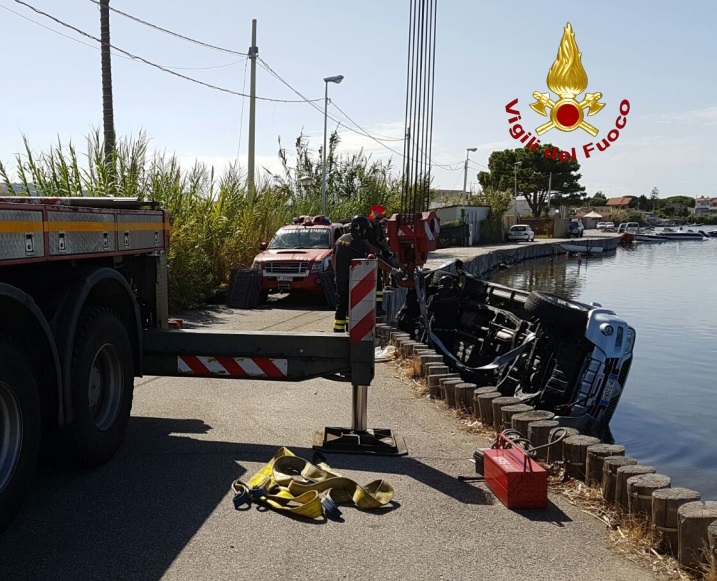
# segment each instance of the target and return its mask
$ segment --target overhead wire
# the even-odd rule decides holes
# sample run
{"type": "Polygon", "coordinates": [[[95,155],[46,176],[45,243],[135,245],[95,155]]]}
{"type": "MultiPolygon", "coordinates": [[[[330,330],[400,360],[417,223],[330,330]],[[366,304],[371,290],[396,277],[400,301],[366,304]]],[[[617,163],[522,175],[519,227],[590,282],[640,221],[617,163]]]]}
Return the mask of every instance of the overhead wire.
{"type": "MultiPolygon", "coordinates": [[[[199,85],[230,94],[243,97],[249,97],[250,95],[222,87],[193,78],[170,69],[112,45],[109,45],[112,49],[127,56],[127,57],[163,71],[167,73],[199,85]]],[[[50,19],[59,24],[101,44],[102,41],[98,38],[43,11],[22,0],[14,0],[15,2],[24,6],[45,17],[50,19]]],[[[257,100],[272,102],[289,103],[297,103],[302,102],[306,99],[298,100],[290,100],[265,97],[255,96],[257,100]]]]}
{"type": "MultiPolygon", "coordinates": [[[[192,43],[198,45],[225,53],[246,57],[249,54],[238,51],[210,44],[175,32],[164,28],[129,14],[110,6],[109,10],[124,17],[172,36],[192,43]]],[[[97,0],[89,0],[90,2],[99,6],[100,2],[97,0]]]]}
{"type": "MultiPolygon", "coordinates": [[[[77,43],[99,51],[101,47],[88,43],[45,25],[29,17],[0,4],[0,8],[49,31],[77,43]]],[[[176,70],[205,70],[223,68],[235,65],[242,62],[241,58],[240,60],[220,65],[201,67],[182,67],[163,64],[164,67],[176,70]]],[[[113,55],[128,60],[133,60],[132,58],[113,51],[113,55]]]]}
{"type": "MultiPolygon", "coordinates": [[[[223,92],[245,98],[250,96],[244,92],[245,82],[241,92],[208,83],[174,71],[179,70],[205,70],[222,68],[246,62],[247,53],[230,49],[209,43],[181,34],[142,19],[110,6],[111,11],[123,17],[182,40],[207,48],[229,54],[245,57],[244,59],[221,65],[204,67],[178,67],[158,64],[113,45],[109,45],[116,56],[129,60],[138,61],[193,83],[223,92]]],[[[341,107],[331,100],[331,105],[357,129],[352,128],[343,121],[327,113],[327,117],[347,130],[371,139],[389,151],[399,156],[403,154],[383,142],[387,141],[407,141],[403,138],[395,138],[371,134],[346,113],[341,107]]],[[[298,91],[278,74],[261,58],[257,56],[257,62],[270,74],[301,98],[297,100],[281,99],[256,96],[258,100],[283,103],[307,103],[322,114],[323,110],[316,103],[323,99],[310,99],[298,91]]],[[[100,39],[22,0],[13,0],[18,3],[70,30],[101,44],[100,39]]],[[[59,35],[89,47],[101,50],[101,48],[72,37],[27,17],[0,4],[0,7],[59,35]]],[[[432,160],[432,164],[448,171],[457,171],[462,169],[462,163],[444,164],[432,160]]],[[[420,145],[414,143],[420,155],[427,156],[420,145]]],[[[99,6],[99,0],[88,0],[92,3],[99,6]]],[[[416,161],[409,157],[409,161],[416,161]]]]}

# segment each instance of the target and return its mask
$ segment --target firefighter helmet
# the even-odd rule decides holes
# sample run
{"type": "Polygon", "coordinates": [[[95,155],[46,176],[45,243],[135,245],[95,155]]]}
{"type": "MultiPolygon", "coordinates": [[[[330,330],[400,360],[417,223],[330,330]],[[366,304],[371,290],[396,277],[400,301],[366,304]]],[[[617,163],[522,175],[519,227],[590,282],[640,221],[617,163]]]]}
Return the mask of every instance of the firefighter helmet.
{"type": "Polygon", "coordinates": [[[352,219],[350,230],[352,234],[356,235],[359,239],[364,239],[368,237],[369,230],[371,229],[371,225],[367,217],[358,215],[352,219]]]}

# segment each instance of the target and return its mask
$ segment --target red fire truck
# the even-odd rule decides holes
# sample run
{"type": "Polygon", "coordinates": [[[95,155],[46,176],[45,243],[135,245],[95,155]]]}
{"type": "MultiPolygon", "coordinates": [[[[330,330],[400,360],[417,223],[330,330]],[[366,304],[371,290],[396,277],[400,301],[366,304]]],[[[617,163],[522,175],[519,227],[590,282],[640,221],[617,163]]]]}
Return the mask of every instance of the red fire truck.
{"type": "Polygon", "coordinates": [[[328,333],[281,334],[170,329],[167,297],[168,281],[167,254],[170,216],[155,203],[123,198],[70,198],[0,197],[0,531],[6,527],[19,508],[32,477],[42,438],[58,443],[62,458],[79,465],[97,465],[111,458],[120,445],[128,425],[132,403],[134,377],[145,375],[214,377],[293,381],[324,377],[352,383],[354,394],[354,420],[345,439],[341,428],[327,428],[323,439],[314,435],[315,448],[332,449],[333,445],[380,453],[387,440],[383,432],[380,443],[366,428],[364,397],[374,374],[373,326],[356,342],[351,335],[328,333]]]}

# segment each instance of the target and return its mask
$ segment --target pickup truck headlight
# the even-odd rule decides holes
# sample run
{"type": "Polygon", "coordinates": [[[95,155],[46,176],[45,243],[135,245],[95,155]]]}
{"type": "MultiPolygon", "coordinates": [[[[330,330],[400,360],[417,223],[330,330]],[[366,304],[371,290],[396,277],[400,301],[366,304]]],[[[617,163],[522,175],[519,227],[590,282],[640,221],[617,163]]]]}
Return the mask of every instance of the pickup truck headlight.
{"type": "Polygon", "coordinates": [[[324,270],[322,262],[323,261],[317,260],[312,263],[312,265],[310,271],[312,273],[319,273],[323,271],[324,270]]]}

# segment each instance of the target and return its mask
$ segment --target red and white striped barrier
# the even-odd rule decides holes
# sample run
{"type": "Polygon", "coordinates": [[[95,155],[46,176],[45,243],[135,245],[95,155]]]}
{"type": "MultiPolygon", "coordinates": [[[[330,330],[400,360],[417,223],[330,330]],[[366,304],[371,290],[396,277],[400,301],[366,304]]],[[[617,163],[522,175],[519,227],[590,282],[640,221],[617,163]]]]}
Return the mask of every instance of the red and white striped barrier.
{"type": "Polygon", "coordinates": [[[288,359],[277,359],[265,357],[224,357],[181,355],[178,359],[178,371],[183,374],[192,375],[209,376],[214,375],[218,376],[244,378],[262,378],[281,379],[287,377],[288,359]]]}
{"type": "Polygon", "coordinates": [[[373,341],[376,321],[377,259],[362,259],[351,261],[349,304],[349,342],[373,341]]]}

